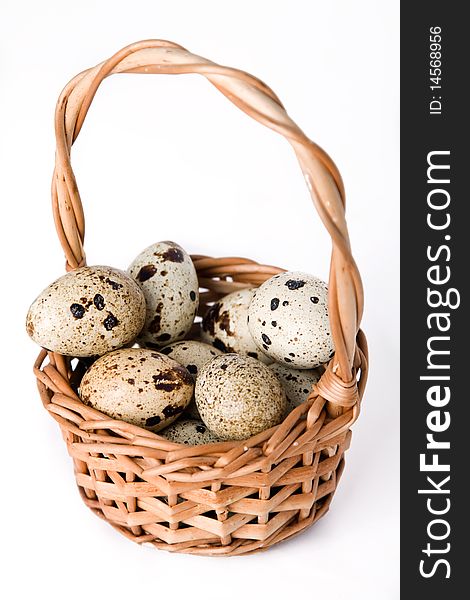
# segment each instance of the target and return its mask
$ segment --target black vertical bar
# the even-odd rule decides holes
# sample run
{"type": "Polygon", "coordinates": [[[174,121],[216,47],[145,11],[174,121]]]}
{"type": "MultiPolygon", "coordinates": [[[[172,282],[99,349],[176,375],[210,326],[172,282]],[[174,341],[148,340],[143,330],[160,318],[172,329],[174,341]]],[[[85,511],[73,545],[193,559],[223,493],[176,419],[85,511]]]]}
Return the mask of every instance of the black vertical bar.
{"type": "Polygon", "coordinates": [[[470,210],[470,157],[467,89],[469,68],[469,30],[465,3],[429,1],[422,3],[401,2],[401,378],[401,558],[402,598],[450,599],[470,596],[466,583],[468,574],[466,540],[469,530],[470,510],[466,490],[470,481],[470,454],[467,441],[470,437],[470,316],[467,311],[470,273],[470,210]]]}

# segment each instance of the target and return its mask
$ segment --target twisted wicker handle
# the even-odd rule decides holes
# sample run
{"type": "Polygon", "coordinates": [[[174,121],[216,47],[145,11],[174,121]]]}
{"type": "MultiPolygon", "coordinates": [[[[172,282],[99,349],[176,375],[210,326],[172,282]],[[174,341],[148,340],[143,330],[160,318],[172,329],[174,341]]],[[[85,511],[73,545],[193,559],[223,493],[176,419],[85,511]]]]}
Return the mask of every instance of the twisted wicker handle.
{"type": "MultiPolygon", "coordinates": [[[[343,184],[336,165],[322,149],[308,138],[290,118],[274,92],[260,80],[242,71],[222,66],[192,54],[179,45],[164,40],[146,40],[129,45],[104,62],[79,74],[66,85],[59,98],[55,115],[56,161],[52,184],[53,213],[59,239],[65,253],[67,271],[85,265],[84,240],[85,227],[83,209],[70,160],[71,148],[79,133],[93,98],[101,82],[108,76],[115,73],[162,73],[167,74],[198,73],[205,76],[216,88],[249,116],[284,136],[294,149],[316,208],[331,237],[333,246],[329,279],[329,315],[336,352],[333,370],[339,381],[346,382],[346,387],[338,391],[343,397],[347,389],[356,388],[353,373],[353,366],[356,353],[356,339],[363,310],[363,294],[360,276],[352,256],[345,216],[345,197],[343,184]]],[[[334,386],[329,385],[331,396],[334,386]]]]}

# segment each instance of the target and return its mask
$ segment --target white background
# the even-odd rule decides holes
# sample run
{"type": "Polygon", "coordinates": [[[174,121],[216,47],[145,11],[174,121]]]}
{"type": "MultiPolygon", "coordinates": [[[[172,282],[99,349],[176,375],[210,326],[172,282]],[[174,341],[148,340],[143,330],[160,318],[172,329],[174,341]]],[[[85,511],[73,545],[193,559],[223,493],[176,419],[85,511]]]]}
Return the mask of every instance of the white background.
{"type": "MultiPolygon", "coordinates": [[[[7,558],[1,581],[9,598],[129,598],[265,598],[398,599],[398,442],[398,316],[399,312],[398,261],[398,2],[352,1],[139,1],[2,1],[0,12],[0,81],[2,294],[1,321],[3,327],[1,444],[2,539],[7,558]],[[214,61],[249,71],[270,84],[296,122],[337,161],[347,188],[349,225],[353,249],[364,280],[366,303],[364,323],[371,347],[371,376],[343,477],[328,515],[303,535],[251,557],[213,559],[158,552],[132,544],[87,510],[76,492],[72,468],[56,424],[43,410],[30,369],[38,350],[25,334],[24,319],[28,306],[41,289],[63,273],[64,259],[56,238],[50,208],[50,179],[54,161],[53,112],[59,91],[72,76],[106,58],[129,42],[152,37],[170,39],[214,61]]],[[[73,161],[87,217],[86,247],[89,264],[110,264],[124,269],[145,246],[162,239],[174,239],[192,253],[242,256],[327,278],[330,244],[311,203],[293,153],[285,141],[242,114],[202,78],[195,76],[125,76],[109,78],[99,91],[74,150],[73,161]]]]}

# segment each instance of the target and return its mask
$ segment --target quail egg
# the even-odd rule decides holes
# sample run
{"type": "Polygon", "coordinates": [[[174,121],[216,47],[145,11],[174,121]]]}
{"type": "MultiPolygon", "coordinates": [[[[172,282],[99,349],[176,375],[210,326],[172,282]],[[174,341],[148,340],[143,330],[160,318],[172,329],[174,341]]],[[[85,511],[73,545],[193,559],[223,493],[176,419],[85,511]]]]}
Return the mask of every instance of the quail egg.
{"type": "Polygon", "coordinates": [[[287,272],[275,276],[263,283],[254,293],[248,312],[248,326],[256,345],[275,361],[300,369],[312,369],[328,361],[333,355],[334,349],[328,315],[328,297],[326,284],[314,276],[298,272],[287,272]]]}
{"type": "Polygon", "coordinates": [[[29,309],[26,321],[27,332],[35,342],[47,349],[67,356],[82,357],[98,356],[133,342],[142,328],[145,320],[145,299],[139,286],[125,272],[106,266],[87,266],[72,271],[61,277],[51,284],[38,296],[29,309]]]}
{"type": "Polygon", "coordinates": [[[287,411],[288,413],[301,404],[306,400],[312,389],[313,385],[317,383],[321,376],[320,369],[305,370],[297,369],[292,369],[280,363],[272,363],[269,367],[278,377],[282,384],[286,393],[287,399],[287,411]]]}
{"type": "Polygon", "coordinates": [[[79,393],[83,402],[115,419],[119,419],[155,432],[171,424],[184,410],[190,401],[193,393],[193,380],[189,372],[177,362],[166,356],[150,349],[128,348],[114,351],[99,358],[88,370],[81,381],[79,393]]]}
{"type": "Polygon", "coordinates": [[[273,361],[256,346],[247,325],[248,309],[255,288],[247,288],[228,294],[215,303],[209,308],[202,321],[201,339],[224,352],[237,353],[255,358],[267,364],[273,361]]]}
{"type": "Polygon", "coordinates": [[[145,324],[138,340],[139,345],[157,349],[171,342],[183,339],[191,328],[197,311],[199,299],[199,289],[196,271],[190,256],[178,244],[168,241],[163,241],[150,246],[137,256],[128,269],[129,273],[141,287],[147,303],[147,308],[145,324]]]}
{"type": "Polygon", "coordinates": [[[198,445],[212,443],[220,441],[218,437],[213,434],[201,420],[191,419],[180,419],[162,431],[160,435],[171,441],[193,446],[198,445]]]}
{"type": "Polygon", "coordinates": [[[258,434],[262,431],[280,423],[286,411],[287,403],[285,392],[277,376],[264,364],[253,358],[231,353],[218,356],[209,362],[202,368],[196,381],[195,396],[198,409],[203,421],[212,432],[223,440],[242,440],[258,434]]]}

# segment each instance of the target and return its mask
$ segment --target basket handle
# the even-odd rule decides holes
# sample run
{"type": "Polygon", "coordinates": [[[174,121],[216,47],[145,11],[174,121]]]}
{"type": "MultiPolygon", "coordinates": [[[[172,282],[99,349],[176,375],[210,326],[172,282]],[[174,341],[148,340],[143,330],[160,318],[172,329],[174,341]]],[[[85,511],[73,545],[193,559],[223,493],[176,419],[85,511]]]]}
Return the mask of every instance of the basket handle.
{"type": "MultiPolygon", "coordinates": [[[[222,66],[193,54],[177,44],[162,40],[144,40],[127,46],[102,63],[79,74],[68,83],[59,97],[55,115],[56,159],[52,185],[53,214],[59,239],[65,254],[67,271],[86,264],[84,249],[85,224],[82,204],[70,160],[71,148],[79,133],[98,87],[107,76],[116,73],[159,73],[170,74],[197,73],[204,76],[233,103],[251,117],[284,136],[294,149],[315,206],[332,239],[332,252],[329,279],[329,315],[336,352],[333,368],[338,380],[350,385],[354,378],[354,360],[356,352],[356,340],[363,309],[363,294],[360,276],[352,255],[345,216],[345,195],[342,179],[334,162],[323,150],[306,136],[287,114],[281,102],[272,90],[258,79],[242,71],[222,66]]],[[[341,396],[350,392],[342,391],[341,396]]]]}

